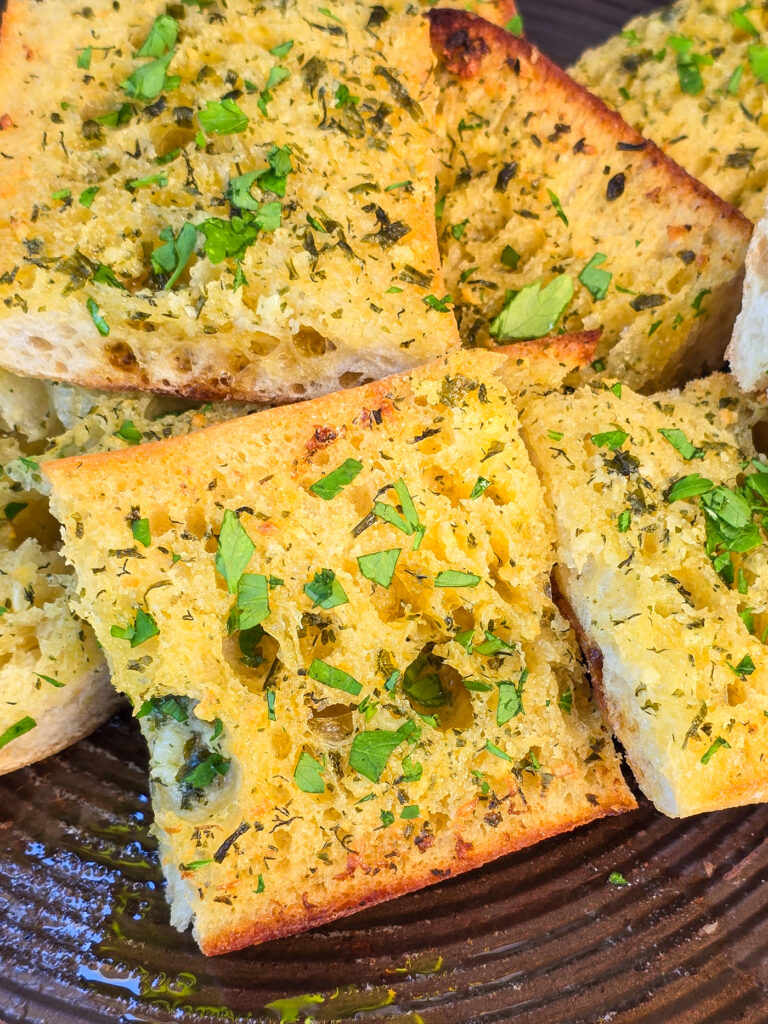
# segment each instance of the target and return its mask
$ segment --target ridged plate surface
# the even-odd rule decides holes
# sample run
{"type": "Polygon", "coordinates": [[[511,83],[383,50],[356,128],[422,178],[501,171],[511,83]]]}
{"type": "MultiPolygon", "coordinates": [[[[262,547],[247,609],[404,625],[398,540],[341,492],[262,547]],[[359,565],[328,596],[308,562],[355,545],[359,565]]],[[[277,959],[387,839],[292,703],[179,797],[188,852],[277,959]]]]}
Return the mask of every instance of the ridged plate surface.
{"type": "MultiPolygon", "coordinates": [[[[505,858],[481,870],[301,936],[222,958],[203,959],[189,938],[170,929],[154,844],[147,832],[151,820],[143,743],[125,712],[89,739],[49,761],[0,779],[0,1021],[4,1024],[79,1024],[293,1020],[384,1020],[406,1024],[599,1024],[726,1024],[768,1021],[768,811],[764,805],[676,822],[664,818],[645,805],[633,814],[606,821],[505,858]],[[611,872],[619,871],[630,883],[623,888],[608,882],[611,872]],[[275,1000],[292,1000],[277,1010],[266,1007],[275,1000]]],[[[550,54],[565,64],[650,4],[643,2],[532,0],[522,4],[528,33],[550,54]]]]}

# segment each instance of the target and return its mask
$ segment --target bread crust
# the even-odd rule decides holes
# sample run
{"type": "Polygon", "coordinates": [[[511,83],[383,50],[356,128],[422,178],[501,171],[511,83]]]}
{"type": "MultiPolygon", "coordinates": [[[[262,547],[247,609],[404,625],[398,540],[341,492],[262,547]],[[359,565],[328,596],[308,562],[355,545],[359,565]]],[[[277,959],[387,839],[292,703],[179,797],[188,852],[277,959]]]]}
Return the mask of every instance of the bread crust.
{"type": "Polygon", "coordinates": [[[91,5],[92,18],[72,18],[67,0],[49,0],[44,13],[24,0],[11,0],[0,39],[0,135],[4,159],[0,161],[0,365],[16,373],[69,381],[104,390],[140,389],[200,399],[295,401],[413,367],[459,345],[454,318],[425,301],[444,294],[434,221],[433,92],[428,27],[415,10],[393,0],[374,33],[367,26],[372,11],[359,0],[349,3],[344,30],[315,31],[316,7],[298,0],[277,23],[241,0],[213,23],[193,6],[177,24],[154,0],[142,0],[124,12],[101,0],[91,5]],[[132,77],[150,65],[136,51],[160,15],[175,22],[177,32],[168,79],[151,104],[126,91],[132,77]],[[227,84],[226,49],[247,79],[227,84]],[[240,113],[234,127],[215,121],[227,103],[240,113]],[[201,48],[211,50],[207,76],[199,77],[201,48]],[[294,44],[280,59],[271,52],[285,45],[284,32],[294,44]],[[261,87],[275,71],[280,81],[270,90],[261,87]],[[175,247],[185,231],[183,254],[175,247]]]}
{"type": "Polygon", "coordinates": [[[460,836],[456,837],[457,859],[444,868],[432,866],[421,874],[379,887],[369,887],[362,878],[357,891],[348,893],[344,900],[331,906],[285,912],[278,927],[264,928],[257,924],[238,930],[226,929],[198,938],[202,952],[210,956],[230,953],[250,945],[284,938],[374,906],[466,872],[540,842],[572,831],[594,820],[635,810],[638,804],[627,788],[617,784],[614,794],[604,794],[594,812],[579,819],[568,818],[531,833],[522,841],[506,843],[503,847],[490,844],[484,848],[467,850],[460,836]]]}
{"type": "Polygon", "coordinates": [[[687,172],[526,41],[461,10],[430,11],[432,46],[444,72],[440,111],[450,143],[444,147],[442,185],[447,201],[440,240],[447,279],[460,311],[463,337],[481,323],[481,338],[499,311],[504,289],[516,289],[564,272],[578,278],[595,249],[622,273],[613,282],[631,297],[609,290],[593,304],[575,280],[575,295],[564,313],[564,328],[604,322],[599,352],[608,374],[646,391],[682,382],[690,373],[719,367],[739,298],[743,260],[752,227],[747,218],[687,172]],[[485,244],[488,237],[513,240],[527,231],[534,236],[516,256],[520,267],[501,269],[497,247],[485,244]],[[473,263],[479,291],[459,273],[473,263]],[[646,214],[646,222],[636,232],[646,237],[630,241],[635,221],[646,214]],[[691,249],[687,273],[677,256],[688,244],[691,249]],[[507,166],[510,177],[499,192],[497,170],[507,166]],[[518,217],[524,215],[541,222],[529,229],[518,217]],[[608,213],[613,210],[624,230],[617,231],[608,213]],[[450,220],[463,225],[461,234],[452,234],[450,220]],[[607,193],[614,178],[619,179],[613,199],[607,193]],[[540,177],[551,186],[549,205],[540,177]],[[643,259],[643,241],[654,254],[643,259]],[[657,273],[641,273],[658,263],[657,273]],[[520,193],[517,182],[528,183],[520,193]]]}
{"type": "Polygon", "coordinates": [[[144,713],[140,721],[150,743],[155,820],[175,923],[183,928],[194,918],[194,933],[204,953],[220,953],[295,932],[415,889],[599,817],[633,808],[615,752],[592,703],[573,638],[547,596],[553,550],[547,509],[518,431],[512,391],[504,381],[509,366],[536,362],[534,391],[551,391],[575,364],[591,355],[593,338],[547,340],[512,353],[468,352],[445,357],[418,370],[289,408],[276,408],[199,433],[126,451],[55,461],[44,468],[53,486],[52,507],[65,526],[65,548],[79,575],[79,612],[91,621],[110,658],[116,683],[136,705],[166,693],[192,701],[197,721],[221,722],[222,750],[232,765],[217,805],[184,808],[172,789],[181,775],[172,752],[188,748],[184,725],[144,713]],[[232,599],[215,571],[213,550],[223,508],[240,508],[254,547],[253,564],[278,578],[270,594],[263,654],[245,663],[226,628],[232,599]],[[402,741],[373,776],[350,755],[356,738],[377,729],[390,734],[413,715],[404,676],[426,651],[437,657],[453,688],[439,721],[426,714],[407,766],[402,741]],[[369,511],[394,471],[402,476],[424,528],[423,543],[403,544],[396,526],[369,511]],[[111,625],[130,620],[134,599],[145,592],[159,631],[146,645],[147,667],[142,667],[111,625]],[[114,553],[126,529],[125,502],[148,518],[152,539],[123,585],[114,553]],[[347,600],[320,616],[308,601],[307,582],[322,565],[334,572],[347,600]],[[481,624],[488,642],[491,621],[510,641],[505,659],[453,640],[460,623],[481,624]],[[371,589],[358,559],[397,543],[397,572],[371,589]],[[350,674],[355,701],[324,687],[309,662],[321,656],[350,674]],[[353,481],[328,500],[310,488],[352,458],[360,464],[353,481]],[[305,788],[294,780],[302,752],[325,766],[327,789],[305,788]],[[524,711],[507,718],[497,710],[500,694],[514,676],[526,690],[524,711]],[[318,728],[314,708],[349,724],[332,738],[318,728]],[[446,564],[477,574],[464,581],[439,580],[446,564]],[[477,674],[489,681],[463,689],[477,674]],[[271,717],[265,688],[274,691],[271,717]],[[169,571],[168,551],[180,555],[169,571]]]}

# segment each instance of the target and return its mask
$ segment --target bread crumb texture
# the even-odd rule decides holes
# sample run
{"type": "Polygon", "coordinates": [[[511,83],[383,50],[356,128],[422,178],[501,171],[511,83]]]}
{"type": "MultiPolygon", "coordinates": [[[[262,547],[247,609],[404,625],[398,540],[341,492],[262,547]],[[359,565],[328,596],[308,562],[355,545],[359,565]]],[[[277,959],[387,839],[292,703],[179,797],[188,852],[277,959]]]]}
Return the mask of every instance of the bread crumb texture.
{"type": "Polygon", "coordinates": [[[428,29],[417,9],[349,1],[338,14],[302,0],[284,4],[175,5],[171,16],[159,0],[116,6],[102,0],[78,10],[62,0],[40,4],[11,0],[2,22],[0,105],[0,361],[7,369],[103,388],[157,390],[198,397],[293,399],[344,387],[418,364],[459,344],[455,323],[445,307],[434,222],[434,107],[428,29]]]}
{"type": "Polygon", "coordinates": [[[82,737],[106,719],[117,704],[117,695],[108,682],[108,672],[91,627],[71,612],[68,602],[74,577],[59,551],[59,526],[48,509],[48,487],[40,468],[47,461],[78,453],[112,450],[183,433],[248,411],[252,406],[234,403],[190,410],[189,403],[144,394],[118,396],[24,378],[0,370],[0,773],[10,771],[55,752],[82,737]]]}
{"type": "Polygon", "coordinates": [[[768,657],[764,644],[768,630],[768,551],[765,528],[768,465],[755,451],[751,429],[764,417],[764,407],[740,396],[731,377],[718,374],[677,391],[646,399],[619,385],[586,387],[569,397],[547,397],[531,404],[524,414],[524,430],[554,506],[563,589],[582,629],[610,723],[644,792],[667,814],[683,815],[768,799],[768,657]]]}
{"type": "Polygon", "coordinates": [[[574,78],[621,112],[629,123],[652,139],[689,172],[755,222],[762,214],[765,189],[768,182],[768,145],[763,124],[768,110],[766,47],[768,43],[768,11],[761,5],[745,5],[738,0],[684,0],[653,14],[630,21],[623,32],[586,54],[572,67],[574,78]]]}
{"type": "Polygon", "coordinates": [[[439,60],[439,137],[443,140],[438,181],[438,230],[447,288],[455,302],[463,343],[469,346],[511,342],[552,332],[603,329],[597,355],[608,372],[645,391],[677,383],[686,372],[719,365],[739,303],[743,263],[751,227],[741,214],[708,191],[529,44],[463,12],[440,10],[431,13],[433,47],[439,60]]]}
{"type": "Polygon", "coordinates": [[[521,439],[512,397],[500,379],[505,357],[487,352],[447,357],[420,370],[298,406],[270,410],[187,437],[126,452],[48,464],[54,509],[64,526],[66,554],[78,573],[77,610],[92,622],[112,668],[114,683],[130,697],[149,744],[154,809],[175,924],[184,928],[194,917],[196,937],[205,953],[217,953],[300,930],[442,879],[593,818],[635,806],[621,776],[617,755],[591,699],[572,632],[548,596],[554,545],[551,517],[521,439]],[[137,550],[130,536],[135,522],[145,522],[149,545],[137,550]]]}

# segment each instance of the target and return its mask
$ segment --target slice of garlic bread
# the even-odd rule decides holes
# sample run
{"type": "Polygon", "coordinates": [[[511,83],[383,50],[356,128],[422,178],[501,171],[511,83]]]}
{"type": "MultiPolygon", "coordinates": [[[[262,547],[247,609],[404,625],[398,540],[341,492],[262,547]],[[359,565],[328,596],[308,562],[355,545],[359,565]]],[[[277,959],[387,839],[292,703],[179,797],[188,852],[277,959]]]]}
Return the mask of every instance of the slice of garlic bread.
{"type": "Polygon", "coordinates": [[[439,176],[439,236],[447,288],[455,302],[465,345],[484,345],[540,336],[557,327],[567,331],[603,328],[598,355],[608,372],[644,389],[675,383],[684,371],[720,364],[739,303],[743,263],[751,227],[741,214],[709,192],[529,44],[465,12],[431,11],[433,45],[438,59],[440,133],[445,139],[439,176]]]}
{"type": "Polygon", "coordinates": [[[746,268],[741,308],[726,355],[732,372],[742,389],[749,392],[768,388],[768,294],[768,213],[757,224],[746,256],[746,268]]]}
{"type": "Polygon", "coordinates": [[[401,376],[137,450],[47,464],[53,507],[64,526],[66,556],[78,571],[77,610],[91,621],[112,667],[114,683],[131,698],[150,747],[153,805],[174,923],[193,930],[204,953],[219,953],[298,931],[445,878],[585,821],[633,807],[611,739],[591,701],[572,631],[548,597],[554,547],[551,517],[519,434],[512,396],[503,383],[504,356],[462,352],[401,376]],[[116,555],[138,528],[148,543],[138,558],[116,555]]]}
{"type": "Polygon", "coordinates": [[[756,456],[751,429],[765,409],[740,395],[731,376],[717,374],[679,391],[644,398],[619,385],[586,387],[569,396],[550,396],[530,405],[523,415],[523,430],[555,508],[561,588],[582,631],[596,686],[608,717],[643,791],[664,814],[680,816],[768,799],[768,652],[764,644],[768,630],[768,551],[765,517],[768,506],[768,463],[756,456]]]}
{"type": "Polygon", "coordinates": [[[106,719],[118,704],[118,695],[109,683],[106,665],[90,626],[72,613],[68,604],[74,576],[59,552],[59,529],[48,508],[47,484],[39,469],[48,460],[85,452],[112,450],[183,433],[246,412],[250,407],[234,403],[189,410],[177,402],[146,395],[117,396],[0,374],[0,553],[0,775],[54,753],[81,738],[106,719]]]}
{"type": "Polygon", "coordinates": [[[738,0],[683,0],[650,15],[633,19],[620,34],[584,54],[571,70],[573,77],[621,112],[626,121],[653,140],[689,172],[754,221],[761,217],[768,176],[768,141],[763,123],[766,105],[768,10],[761,4],[745,4],[738,0]]]}
{"type": "Polygon", "coordinates": [[[346,0],[331,11],[304,0],[278,7],[245,2],[175,5],[171,16],[160,0],[118,6],[103,0],[75,12],[66,0],[9,0],[0,43],[0,364],[12,371],[110,389],[147,389],[201,398],[291,399],[320,393],[413,366],[459,345],[444,294],[434,224],[434,101],[428,28],[418,9],[346,0]]]}

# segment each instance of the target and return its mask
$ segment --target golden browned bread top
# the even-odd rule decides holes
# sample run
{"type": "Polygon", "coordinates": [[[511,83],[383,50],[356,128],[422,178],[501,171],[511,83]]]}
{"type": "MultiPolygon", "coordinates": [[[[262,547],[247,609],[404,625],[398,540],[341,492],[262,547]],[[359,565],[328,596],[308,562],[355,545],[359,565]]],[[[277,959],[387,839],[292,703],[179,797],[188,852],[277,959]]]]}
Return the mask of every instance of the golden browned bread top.
{"type": "MultiPolygon", "coordinates": [[[[581,822],[632,806],[612,744],[590,699],[572,633],[547,596],[554,551],[551,518],[520,437],[512,394],[503,383],[506,358],[490,353],[462,353],[360,389],[261,413],[167,443],[48,464],[55,512],[64,525],[66,554],[78,570],[78,611],[90,619],[111,663],[114,681],[132,700],[150,744],[155,812],[177,925],[195,919],[195,935],[206,953],[219,952],[292,932],[451,875],[581,822]]],[[[553,383],[574,364],[573,347],[549,345],[553,383]]]]}
{"type": "Polygon", "coordinates": [[[720,362],[738,304],[741,270],[751,228],[744,217],[698,182],[524,40],[461,11],[431,11],[432,43],[438,58],[440,136],[444,139],[439,177],[438,228],[447,286],[455,301],[464,344],[486,344],[535,337],[557,328],[568,331],[603,328],[597,355],[608,372],[645,389],[671,383],[683,370],[720,362]]]}
{"type": "Polygon", "coordinates": [[[622,385],[586,387],[569,396],[553,395],[531,403],[523,416],[524,430],[554,507],[564,592],[601,666],[601,694],[611,723],[644,792],[667,814],[683,815],[768,799],[768,656],[764,645],[768,628],[768,545],[764,519],[768,501],[768,464],[755,453],[751,427],[764,416],[764,408],[739,394],[732,377],[717,373],[680,391],[641,398],[622,385]]]}
{"type": "Polygon", "coordinates": [[[631,21],[622,32],[586,54],[572,67],[573,77],[617,109],[628,122],[656,142],[684,168],[755,221],[761,217],[768,174],[768,143],[763,123],[768,102],[766,56],[768,37],[768,11],[761,5],[744,4],[739,0],[682,0],[660,11],[631,21]]]}
{"type": "Polygon", "coordinates": [[[19,372],[116,389],[139,388],[203,397],[290,399],[317,394],[418,364],[458,345],[455,324],[445,304],[434,225],[434,102],[428,29],[419,11],[350,0],[328,15],[307,0],[294,0],[279,11],[236,0],[224,5],[176,6],[172,17],[159,0],[116,6],[103,0],[75,12],[66,0],[11,0],[3,20],[0,58],[0,365],[19,372]]]}

